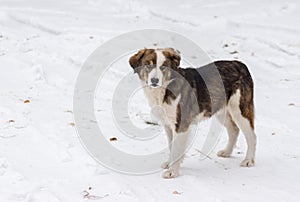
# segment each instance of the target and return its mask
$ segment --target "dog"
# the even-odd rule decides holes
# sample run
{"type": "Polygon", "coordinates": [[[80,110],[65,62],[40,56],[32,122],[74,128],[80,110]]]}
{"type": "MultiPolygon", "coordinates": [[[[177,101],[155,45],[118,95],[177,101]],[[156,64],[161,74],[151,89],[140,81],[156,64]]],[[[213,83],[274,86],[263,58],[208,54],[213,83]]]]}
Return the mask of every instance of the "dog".
{"type": "Polygon", "coordinates": [[[162,110],[152,110],[154,115],[159,118],[164,127],[167,136],[170,153],[168,161],[162,164],[162,169],[167,169],[163,174],[163,178],[173,178],[179,176],[179,169],[186,149],[188,136],[191,125],[214,115],[224,125],[227,130],[228,136],[227,146],[216,154],[220,157],[230,157],[237,140],[240,129],[244,133],[247,143],[247,151],[245,159],[239,164],[243,167],[249,167],[254,166],[254,162],[256,146],[256,135],[254,131],[254,124],[253,81],[246,65],[239,61],[217,61],[198,68],[181,68],[180,63],[181,57],[180,52],[172,48],[145,48],[140,50],[129,59],[129,64],[138,75],[143,87],[144,93],[152,109],[158,108],[162,110]]]}

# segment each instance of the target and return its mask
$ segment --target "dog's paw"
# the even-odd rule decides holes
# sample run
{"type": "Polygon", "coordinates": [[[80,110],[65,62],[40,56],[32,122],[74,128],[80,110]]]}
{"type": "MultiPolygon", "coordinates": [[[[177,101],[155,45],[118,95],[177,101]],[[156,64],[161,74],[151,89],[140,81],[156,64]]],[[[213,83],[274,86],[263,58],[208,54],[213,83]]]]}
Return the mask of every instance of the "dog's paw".
{"type": "Polygon", "coordinates": [[[232,152],[225,150],[220,150],[217,154],[217,156],[226,158],[230,157],[232,152]]]}
{"type": "Polygon", "coordinates": [[[240,166],[243,167],[250,167],[254,166],[254,159],[245,159],[241,162],[240,166]]]}
{"type": "Polygon", "coordinates": [[[161,168],[164,169],[168,169],[169,167],[169,161],[165,161],[167,162],[162,163],[161,168]]]}
{"type": "Polygon", "coordinates": [[[164,172],[162,176],[164,178],[168,178],[166,179],[170,178],[174,178],[178,176],[179,174],[179,173],[178,169],[168,169],[168,170],[164,172]]]}

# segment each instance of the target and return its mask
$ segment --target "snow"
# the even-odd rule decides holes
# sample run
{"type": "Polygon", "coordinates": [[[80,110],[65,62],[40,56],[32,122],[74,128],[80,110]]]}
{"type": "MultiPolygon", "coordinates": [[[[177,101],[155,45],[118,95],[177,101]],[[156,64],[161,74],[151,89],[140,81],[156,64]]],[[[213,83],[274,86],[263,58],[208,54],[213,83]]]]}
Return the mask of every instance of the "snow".
{"type": "MultiPolygon", "coordinates": [[[[300,4],[297,0],[269,0],[191,1],[173,0],[160,1],[132,0],[127,1],[67,0],[62,1],[12,0],[0,0],[0,7],[0,201],[15,202],[68,202],[94,200],[99,201],[210,201],[214,202],[251,201],[298,201],[300,196],[300,140],[299,136],[300,94],[300,24],[299,20],[300,4]],[[212,59],[240,59],[248,65],[255,81],[256,131],[258,138],[256,166],[252,168],[242,168],[238,166],[245,154],[245,141],[241,134],[232,158],[224,159],[216,157],[216,152],[226,144],[226,136],[223,132],[217,146],[207,159],[201,160],[199,152],[200,145],[194,144],[183,163],[180,177],[168,180],[161,178],[161,172],[141,176],[127,175],[116,173],[100,165],[85,151],[78,138],[73,118],[73,92],[77,76],[83,63],[92,52],[103,43],[114,37],[127,32],[146,28],[166,29],[177,32],[193,40],[209,54],[212,59]],[[30,103],[23,103],[28,99],[30,103]]],[[[159,150],[167,144],[163,135],[147,143],[133,142],[122,136],[110,118],[109,93],[104,93],[104,102],[96,100],[97,120],[105,126],[105,135],[108,139],[113,134],[118,140],[113,145],[123,151],[147,153],[159,150]]],[[[131,101],[130,118],[138,124],[146,113],[141,109],[147,109],[143,95],[138,93],[131,101]]],[[[125,59],[119,60],[119,66],[123,65],[123,69],[112,71],[111,77],[115,83],[124,73],[132,71],[125,59]]],[[[200,124],[199,139],[207,133],[209,122],[200,124]]],[[[113,84],[103,82],[104,91],[113,88],[113,84]]]]}

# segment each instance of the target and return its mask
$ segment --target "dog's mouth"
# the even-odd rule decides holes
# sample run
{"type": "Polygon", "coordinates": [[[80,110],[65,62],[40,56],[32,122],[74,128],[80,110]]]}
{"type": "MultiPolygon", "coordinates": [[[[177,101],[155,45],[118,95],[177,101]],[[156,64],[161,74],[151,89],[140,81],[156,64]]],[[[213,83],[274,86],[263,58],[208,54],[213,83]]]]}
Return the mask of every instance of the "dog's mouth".
{"type": "Polygon", "coordinates": [[[160,86],[157,84],[150,84],[150,87],[156,88],[160,86]]]}

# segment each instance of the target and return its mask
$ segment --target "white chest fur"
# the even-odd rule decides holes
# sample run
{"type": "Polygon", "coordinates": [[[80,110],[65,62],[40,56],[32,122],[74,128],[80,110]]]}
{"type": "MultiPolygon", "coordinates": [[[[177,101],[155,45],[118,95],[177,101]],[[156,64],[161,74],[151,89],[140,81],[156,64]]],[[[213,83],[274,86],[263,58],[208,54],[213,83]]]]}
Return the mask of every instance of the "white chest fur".
{"type": "Polygon", "coordinates": [[[164,103],[163,100],[165,93],[165,89],[163,88],[152,88],[147,86],[145,87],[144,88],[144,92],[148,100],[149,104],[151,108],[151,112],[155,117],[159,119],[160,122],[173,128],[176,123],[177,109],[178,104],[180,100],[180,95],[168,105],[165,101],[164,103]]]}

